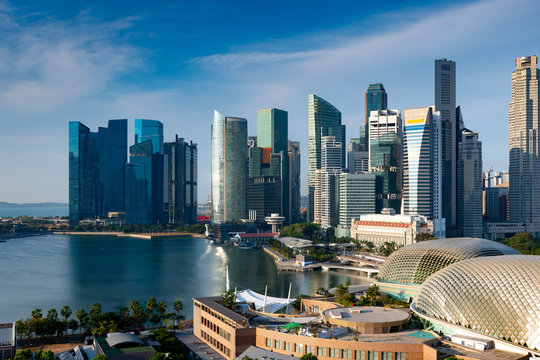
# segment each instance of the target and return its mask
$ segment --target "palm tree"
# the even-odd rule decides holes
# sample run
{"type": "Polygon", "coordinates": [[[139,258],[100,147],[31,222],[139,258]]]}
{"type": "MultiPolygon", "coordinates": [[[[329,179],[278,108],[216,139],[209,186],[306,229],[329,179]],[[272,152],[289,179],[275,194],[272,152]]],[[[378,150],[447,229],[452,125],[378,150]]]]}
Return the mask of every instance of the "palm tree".
{"type": "Polygon", "coordinates": [[[65,305],[61,310],[61,316],[64,317],[64,322],[66,329],[66,339],[67,341],[68,329],[68,319],[71,315],[72,314],[72,310],[69,305],[65,305]]]}
{"type": "Polygon", "coordinates": [[[88,316],[87,312],[83,309],[78,309],[75,314],[75,316],[79,322],[80,327],[82,330],[83,324],[84,322],[85,324],[88,320],[88,316]]]}
{"type": "Polygon", "coordinates": [[[176,312],[176,317],[177,323],[184,317],[178,313],[183,310],[183,305],[182,301],[178,300],[177,299],[174,303],[174,308],[176,312]]]}
{"type": "Polygon", "coordinates": [[[47,318],[50,320],[56,320],[58,318],[58,314],[56,309],[53,308],[49,310],[47,314],[47,318]]]}
{"type": "Polygon", "coordinates": [[[32,311],[32,319],[36,319],[35,320],[43,318],[42,317],[42,310],[38,308],[37,308],[33,310],[32,311]]]}
{"type": "Polygon", "coordinates": [[[152,314],[153,314],[153,310],[155,309],[157,305],[157,301],[154,297],[150,297],[147,302],[146,306],[148,313],[148,318],[149,320],[152,314]]]}
{"type": "Polygon", "coordinates": [[[140,308],[140,305],[138,301],[136,300],[132,300],[130,303],[129,308],[133,313],[134,315],[136,311],[136,310],[140,308]]]}
{"type": "Polygon", "coordinates": [[[91,306],[90,310],[90,314],[92,319],[95,318],[101,314],[101,304],[97,303],[93,303],[91,306]]]}
{"type": "Polygon", "coordinates": [[[159,315],[160,321],[160,326],[164,318],[164,316],[166,312],[166,304],[162,301],[160,301],[157,305],[156,310],[159,315]]]}

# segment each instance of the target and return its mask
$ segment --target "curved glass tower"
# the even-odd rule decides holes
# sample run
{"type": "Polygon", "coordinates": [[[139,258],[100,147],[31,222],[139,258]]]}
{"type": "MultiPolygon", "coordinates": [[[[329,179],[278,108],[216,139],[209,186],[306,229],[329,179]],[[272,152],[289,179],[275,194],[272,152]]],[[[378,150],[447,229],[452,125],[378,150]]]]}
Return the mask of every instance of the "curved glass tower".
{"type": "Polygon", "coordinates": [[[225,118],[222,114],[215,110],[213,123],[211,127],[211,188],[212,210],[212,221],[215,223],[223,221],[223,186],[224,174],[223,169],[224,163],[223,159],[224,155],[223,147],[224,141],[223,137],[224,131],[225,118]]]}

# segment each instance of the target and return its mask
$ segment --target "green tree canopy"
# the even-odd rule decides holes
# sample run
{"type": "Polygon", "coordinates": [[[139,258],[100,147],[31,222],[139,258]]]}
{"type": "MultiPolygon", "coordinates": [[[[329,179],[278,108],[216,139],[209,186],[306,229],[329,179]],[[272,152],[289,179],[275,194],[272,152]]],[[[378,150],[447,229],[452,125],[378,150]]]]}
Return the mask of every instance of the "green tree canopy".
{"type": "Polygon", "coordinates": [[[519,251],[523,254],[536,255],[540,255],[540,239],[535,239],[532,234],[528,233],[519,233],[509,238],[504,240],[502,243],[513,248],[519,251]]]}
{"type": "Polygon", "coordinates": [[[300,358],[300,360],[318,360],[317,356],[316,356],[311,353],[309,353],[302,355],[300,358]]]}

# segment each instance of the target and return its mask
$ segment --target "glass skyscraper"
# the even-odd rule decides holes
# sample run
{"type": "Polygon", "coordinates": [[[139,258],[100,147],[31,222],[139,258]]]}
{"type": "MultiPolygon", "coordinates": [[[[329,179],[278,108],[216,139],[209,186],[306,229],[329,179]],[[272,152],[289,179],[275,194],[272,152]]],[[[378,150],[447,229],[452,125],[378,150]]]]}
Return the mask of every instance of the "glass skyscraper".
{"type": "Polygon", "coordinates": [[[119,119],[117,120],[109,120],[108,127],[99,127],[98,132],[99,175],[99,214],[103,217],[107,217],[109,212],[125,212],[125,165],[127,162],[127,119],[119,119]]]}
{"type": "Polygon", "coordinates": [[[371,172],[377,175],[376,188],[377,197],[376,198],[376,212],[379,213],[385,208],[393,208],[397,214],[401,212],[401,136],[396,133],[388,133],[388,134],[380,136],[371,141],[370,161],[371,165],[371,172]]]}
{"type": "Polygon", "coordinates": [[[155,120],[139,119],[135,119],[135,144],[148,140],[152,140],[153,153],[158,153],[163,154],[163,146],[164,142],[163,129],[163,124],[159,121],[155,120]]]}
{"type": "MultiPolygon", "coordinates": [[[[336,140],[342,144],[346,144],[346,136],[345,125],[341,125],[341,112],[328,102],[317,95],[311,94],[308,97],[308,109],[309,123],[308,134],[309,138],[308,151],[308,165],[309,169],[308,176],[308,221],[314,221],[314,203],[316,180],[315,182],[316,170],[321,169],[321,140],[322,136],[335,136],[336,140]]],[[[341,163],[345,165],[346,157],[345,159],[346,147],[342,145],[342,156],[341,163]]]]}
{"type": "Polygon", "coordinates": [[[130,146],[130,163],[126,165],[126,222],[129,224],[152,224],[153,220],[152,187],[152,180],[153,145],[151,140],[147,140],[130,146]]]}
{"type": "Polygon", "coordinates": [[[211,161],[212,219],[213,223],[228,222],[235,222],[247,218],[247,164],[248,160],[247,151],[248,147],[247,142],[247,120],[242,118],[225,117],[215,110],[214,119],[211,131],[211,161]]]}
{"type": "Polygon", "coordinates": [[[360,131],[360,138],[364,137],[366,139],[365,144],[365,151],[369,151],[369,147],[368,140],[366,140],[370,138],[369,131],[369,119],[371,111],[382,110],[387,110],[387,94],[382,83],[375,83],[369,85],[367,90],[365,94],[365,121],[364,132],[360,131]]]}
{"type": "Polygon", "coordinates": [[[97,133],[90,132],[89,128],[77,121],[71,121],[69,124],[69,219],[70,225],[78,225],[80,220],[97,217],[99,209],[99,175],[98,137],[97,133]]]}

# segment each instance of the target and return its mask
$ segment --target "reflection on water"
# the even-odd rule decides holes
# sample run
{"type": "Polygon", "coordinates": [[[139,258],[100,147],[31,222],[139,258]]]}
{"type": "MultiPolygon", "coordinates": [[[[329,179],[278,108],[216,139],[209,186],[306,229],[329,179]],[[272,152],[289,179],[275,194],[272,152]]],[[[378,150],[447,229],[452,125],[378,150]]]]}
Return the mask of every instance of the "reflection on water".
{"type": "Polygon", "coordinates": [[[286,297],[291,282],[293,296],[312,293],[319,287],[329,288],[348,281],[352,284],[366,284],[370,282],[366,277],[350,271],[319,271],[302,273],[277,271],[272,258],[261,249],[245,249],[216,245],[206,240],[188,237],[172,239],[147,240],[106,236],[80,236],[52,235],[8,240],[0,245],[0,278],[3,282],[0,295],[0,322],[13,321],[30,315],[32,308],[42,308],[44,312],[53,307],[58,309],[67,304],[76,309],[83,307],[88,309],[93,302],[101,303],[104,311],[117,311],[135,298],[144,305],[149,297],[153,296],[159,301],[165,301],[170,308],[177,299],[184,301],[184,314],[191,316],[191,297],[216,295],[225,290],[225,270],[228,265],[231,286],[240,289],[250,288],[255,291],[263,293],[268,284],[268,295],[286,297]]]}

